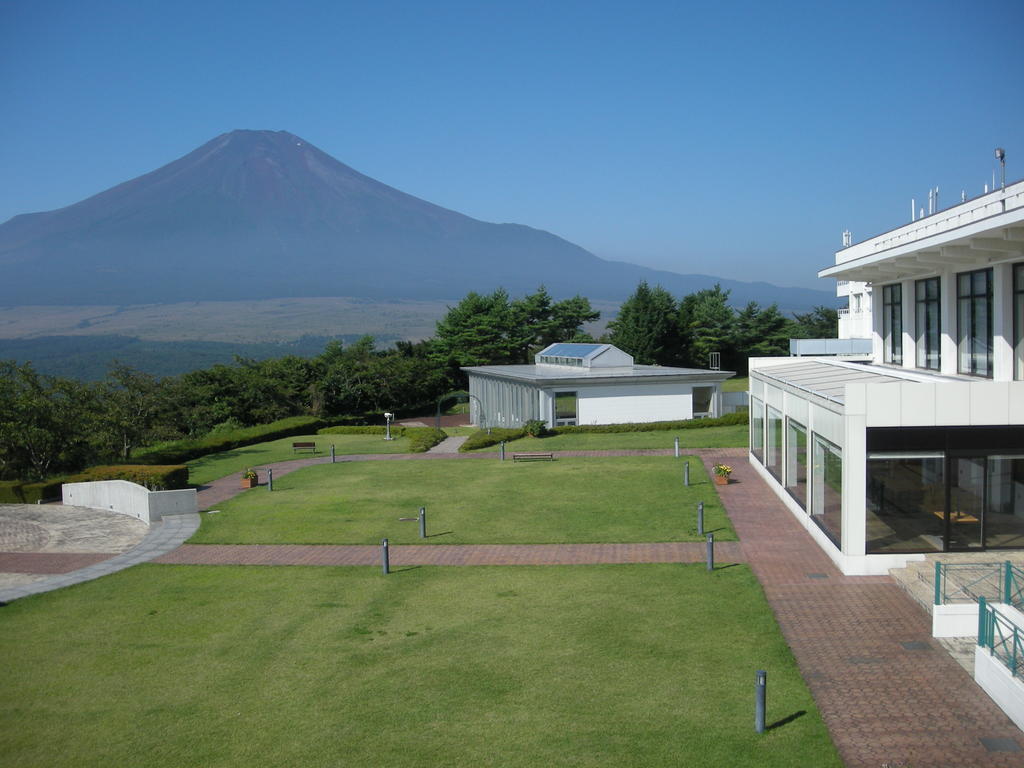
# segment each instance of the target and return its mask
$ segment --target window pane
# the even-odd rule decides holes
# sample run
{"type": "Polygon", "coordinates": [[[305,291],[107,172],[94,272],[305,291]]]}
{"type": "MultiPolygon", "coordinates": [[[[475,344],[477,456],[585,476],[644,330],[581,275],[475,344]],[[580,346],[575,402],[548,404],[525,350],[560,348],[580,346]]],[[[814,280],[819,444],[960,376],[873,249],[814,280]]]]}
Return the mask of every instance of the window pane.
{"type": "Polygon", "coordinates": [[[782,464],[783,430],[782,417],[781,413],[773,408],[767,407],[767,424],[766,457],[765,466],[777,480],[782,481],[782,464]]]}
{"type": "Polygon", "coordinates": [[[986,486],[985,538],[987,547],[1024,547],[1024,456],[990,455],[988,459],[986,486]]]}
{"type": "Polygon", "coordinates": [[[556,425],[575,425],[577,417],[577,392],[558,392],[555,396],[555,415],[556,425]]]}
{"type": "Polygon", "coordinates": [[[866,553],[936,551],[942,551],[945,510],[944,458],[941,454],[921,455],[887,455],[869,455],[867,463],[866,553]]]}
{"type": "Polygon", "coordinates": [[[815,435],[813,442],[813,459],[811,483],[812,494],[811,503],[811,518],[837,546],[841,547],[842,521],[842,452],[838,447],[815,435]]]}
{"type": "Polygon", "coordinates": [[[756,398],[750,397],[750,437],[751,453],[760,461],[764,464],[764,404],[756,398]]]}
{"type": "Polygon", "coordinates": [[[807,509],[807,437],[805,427],[789,419],[787,431],[787,448],[786,477],[785,486],[792,497],[799,503],[802,508],[807,509]]]}

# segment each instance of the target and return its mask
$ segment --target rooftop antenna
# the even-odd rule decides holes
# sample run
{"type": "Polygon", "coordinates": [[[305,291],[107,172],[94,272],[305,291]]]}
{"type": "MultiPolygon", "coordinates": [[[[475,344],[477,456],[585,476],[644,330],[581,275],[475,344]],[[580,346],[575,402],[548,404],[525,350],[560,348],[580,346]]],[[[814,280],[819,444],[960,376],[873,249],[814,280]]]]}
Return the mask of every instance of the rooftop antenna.
{"type": "Polygon", "coordinates": [[[966,191],[962,188],[961,195],[961,203],[965,202],[966,200],[966,191]]]}
{"type": "MultiPolygon", "coordinates": [[[[1000,147],[995,149],[995,157],[999,160],[1001,168],[1001,189],[1005,189],[1005,153],[1004,149],[1000,147]]],[[[993,174],[993,188],[995,187],[994,178],[994,171],[993,174]]]]}
{"type": "Polygon", "coordinates": [[[912,222],[916,220],[916,202],[915,198],[912,198],[911,203],[911,220],[912,222]]]}
{"type": "Polygon", "coordinates": [[[848,229],[843,231],[842,238],[843,248],[852,246],[852,234],[848,229]]]}

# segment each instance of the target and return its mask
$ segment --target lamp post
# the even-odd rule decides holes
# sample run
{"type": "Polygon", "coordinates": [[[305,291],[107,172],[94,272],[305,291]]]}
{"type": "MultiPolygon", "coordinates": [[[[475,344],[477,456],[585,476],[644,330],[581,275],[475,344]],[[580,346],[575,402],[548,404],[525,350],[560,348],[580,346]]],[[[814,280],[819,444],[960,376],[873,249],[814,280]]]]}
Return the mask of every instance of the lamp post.
{"type": "Polygon", "coordinates": [[[1001,188],[1005,190],[1005,153],[1004,149],[1000,147],[995,149],[995,156],[999,161],[1001,165],[1001,188]]]}
{"type": "Polygon", "coordinates": [[[391,423],[395,416],[392,412],[385,412],[384,415],[386,422],[386,434],[384,439],[387,441],[393,440],[393,437],[391,436],[390,427],[391,423]]]}

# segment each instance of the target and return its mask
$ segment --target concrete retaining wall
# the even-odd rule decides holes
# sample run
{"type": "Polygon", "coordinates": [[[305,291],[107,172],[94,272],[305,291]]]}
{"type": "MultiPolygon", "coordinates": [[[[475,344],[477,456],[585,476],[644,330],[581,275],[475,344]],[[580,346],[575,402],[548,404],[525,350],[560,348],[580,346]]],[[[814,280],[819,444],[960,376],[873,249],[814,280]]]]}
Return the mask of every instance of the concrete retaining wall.
{"type": "Polygon", "coordinates": [[[151,491],[137,484],[122,480],[62,484],[62,499],[64,504],[108,510],[133,517],[150,524],[161,519],[165,515],[194,513],[198,511],[196,489],[161,491],[151,491]]]}

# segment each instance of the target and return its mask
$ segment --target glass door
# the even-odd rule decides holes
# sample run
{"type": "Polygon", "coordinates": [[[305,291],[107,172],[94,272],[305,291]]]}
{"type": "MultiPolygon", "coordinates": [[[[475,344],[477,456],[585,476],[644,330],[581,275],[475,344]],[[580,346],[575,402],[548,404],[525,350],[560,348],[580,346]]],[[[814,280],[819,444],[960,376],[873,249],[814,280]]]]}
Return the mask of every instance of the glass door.
{"type": "Polygon", "coordinates": [[[948,506],[946,518],[947,528],[947,550],[952,551],[962,551],[982,548],[984,544],[984,529],[983,524],[987,490],[986,475],[986,457],[958,457],[950,459],[950,491],[948,495],[948,506]]]}

